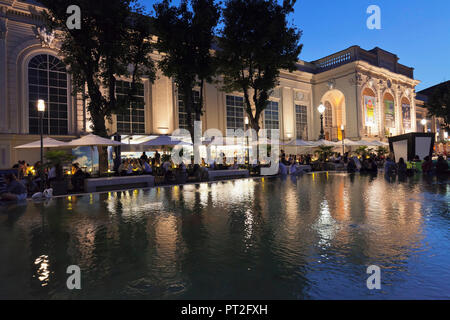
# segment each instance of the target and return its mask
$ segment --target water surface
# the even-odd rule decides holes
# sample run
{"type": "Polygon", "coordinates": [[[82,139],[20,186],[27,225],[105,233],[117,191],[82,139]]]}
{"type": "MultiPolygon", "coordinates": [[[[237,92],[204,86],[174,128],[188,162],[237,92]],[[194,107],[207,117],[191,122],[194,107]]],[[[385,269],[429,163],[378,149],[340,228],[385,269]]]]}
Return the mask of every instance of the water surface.
{"type": "Polygon", "coordinates": [[[382,177],[324,173],[294,178],[250,179],[204,184],[97,194],[53,199],[47,203],[29,203],[0,207],[0,298],[79,299],[101,298],[180,299],[412,299],[450,299],[450,189],[448,181],[416,177],[403,181],[387,181],[382,177]],[[69,291],[66,287],[66,267],[77,264],[81,268],[82,290],[69,291]],[[378,265],[382,269],[380,290],[369,291],[366,286],[368,265],[378,265]]]}

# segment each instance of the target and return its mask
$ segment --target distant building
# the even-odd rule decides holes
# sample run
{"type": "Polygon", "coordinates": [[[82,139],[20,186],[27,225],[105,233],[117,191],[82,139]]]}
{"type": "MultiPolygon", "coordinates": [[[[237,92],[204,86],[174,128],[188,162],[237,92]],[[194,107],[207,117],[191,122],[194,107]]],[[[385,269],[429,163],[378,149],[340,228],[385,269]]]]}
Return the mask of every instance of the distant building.
{"type": "MultiPolygon", "coordinates": [[[[273,91],[268,108],[263,114],[261,122],[262,128],[280,129],[280,138],[285,141],[293,139],[316,140],[320,133],[320,115],[316,108],[321,104],[325,105],[324,124],[326,138],[330,140],[342,139],[341,124],[345,129],[345,137],[352,139],[376,139],[385,140],[389,136],[418,130],[418,112],[423,117],[421,109],[417,107],[415,88],[420,82],[414,79],[413,68],[400,64],[396,55],[378,48],[367,51],[357,46],[352,47],[312,62],[298,61],[298,70],[291,73],[282,70],[278,87],[273,91]]],[[[38,154],[24,151],[15,151],[14,146],[38,140],[38,115],[36,111],[36,100],[46,99],[47,109],[45,119],[44,132],[54,138],[69,140],[90,130],[89,115],[86,110],[87,101],[81,95],[71,96],[71,80],[58,53],[58,44],[52,35],[45,30],[40,12],[44,9],[34,1],[0,0],[0,167],[9,167],[19,159],[37,160],[38,154]]],[[[113,121],[108,124],[108,132],[112,135],[118,133],[124,136],[135,136],[169,134],[175,130],[186,126],[186,114],[174,82],[159,72],[157,80],[153,83],[144,78],[138,94],[141,99],[141,104],[123,114],[113,116],[113,121]]],[[[226,128],[244,128],[243,95],[239,92],[225,93],[211,83],[205,86],[205,113],[202,118],[203,129],[217,128],[225,134],[226,128]]],[[[122,94],[129,83],[129,79],[119,79],[116,95],[122,94]]]]}

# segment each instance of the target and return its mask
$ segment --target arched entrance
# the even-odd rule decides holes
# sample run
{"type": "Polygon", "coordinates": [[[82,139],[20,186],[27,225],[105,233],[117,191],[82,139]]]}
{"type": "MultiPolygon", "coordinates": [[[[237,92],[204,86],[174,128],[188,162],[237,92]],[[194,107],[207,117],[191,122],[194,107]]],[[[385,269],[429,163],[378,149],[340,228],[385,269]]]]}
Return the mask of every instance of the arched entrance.
{"type": "Polygon", "coordinates": [[[405,97],[404,96],[401,100],[402,120],[402,125],[404,134],[412,131],[411,108],[411,107],[409,99],[405,97]]]}
{"type": "Polygon", "coordinates": [[[341,125],[346,126],[346,110],[345,97],[343,93],[336,89],[334,89],[329,91],[324,94],[321,100],[325,107],[324,120],[324,126],[325,138],[328,140],[339,140],[342,138],[341,125]]]}
{"type": "Polygon", "coordinates": [[[362,95],[363,111],[363,125],[365,129],[365,135],[372,136],[378,134],[377,117],[377,108],[376,110],[377,102],[376,95],[374,91],[367,87],[363,91],[362,95]]]}
{"type": "Polygon", "coordinates": [[[384,136],[388,137],[396,134],[396,123],[395,104],[395,100],[392,94],[388,92],[384,94],[383,99],[383,112],[384,132],[384,136]]]}

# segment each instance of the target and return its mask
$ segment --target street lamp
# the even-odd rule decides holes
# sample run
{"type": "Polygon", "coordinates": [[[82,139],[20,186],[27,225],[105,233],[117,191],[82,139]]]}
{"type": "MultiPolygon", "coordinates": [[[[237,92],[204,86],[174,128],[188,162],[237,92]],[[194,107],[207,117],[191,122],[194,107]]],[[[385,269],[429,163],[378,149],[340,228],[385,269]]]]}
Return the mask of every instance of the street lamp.
{"type": "Polygon", "coordinates": [[[43,191],[43,185],[44,180],[43,173],[43,164],[44,166],[43,157],[43,116],[45,112],[45,101],[41,99],[39,99],[37,103],[37,108],[39,115],[39,122],[40,142],[40,161],[41,165],[40,170],[40,183],[41,191],[43,191]]]}
{"type": "Polygon", "coordinates": [[[319,136],[319,140],[321,140],[325,139],[323,124],[323,113],[324,113],[326,108],[325,107],[323,104],[320,104],[318,108],[319,114],[320,112],[321,128],[320,134],[319,136]]]}
{"type": "MultiPolygon", "coordinates": [[[[249,145],[248,132],[245,133],[246,138],[246,142],[247,158],[246,156],[247,160],[247,164],[249,164],[249,145]]],[[[245,131],[248,131],[249,119],[247,116],[244,118],[245,126],[245,131]]]]}
{"type": "Polygon", "coordinates": [[[421,122],[421,123],[423,127],[423,132],[425,133],[426,132],[426,128],[425,127],[427,123],[427,120],[426,119],[422,119],[421,122]]]}
{"type": "Polygon", "coordinates": [[[344,140],[345,138],[344,133],[344,129],[345,129],[343,124],[341,124],[341,128],[342,140],[342,156],[344,156],[345,152],[345,144],[344,140]]]}

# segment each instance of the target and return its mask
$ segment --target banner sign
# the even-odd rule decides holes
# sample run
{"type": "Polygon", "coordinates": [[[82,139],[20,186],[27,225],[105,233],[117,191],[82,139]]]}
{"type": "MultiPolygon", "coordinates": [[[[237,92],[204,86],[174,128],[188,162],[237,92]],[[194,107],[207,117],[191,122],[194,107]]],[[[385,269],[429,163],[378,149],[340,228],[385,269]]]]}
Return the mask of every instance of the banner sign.
{"type": "Polygon", "coordinates": [[[402,110],[403,126],[404,130],[411,130],[411,109],[409,104],[402,104],[402,110]]]}
{"type": "Polygon", "coordinates": [[[365,122],[366,126],[371,126],[375,125],[375,97],[369,96],[364,96],[365,116],[365,122]]]}
{"type": "Polygon", "coordinates": [[[384,101],[385,107],[385,127],[388,128],[395,128],[395,112],[394,101],[386,100],[384,101]]]}

